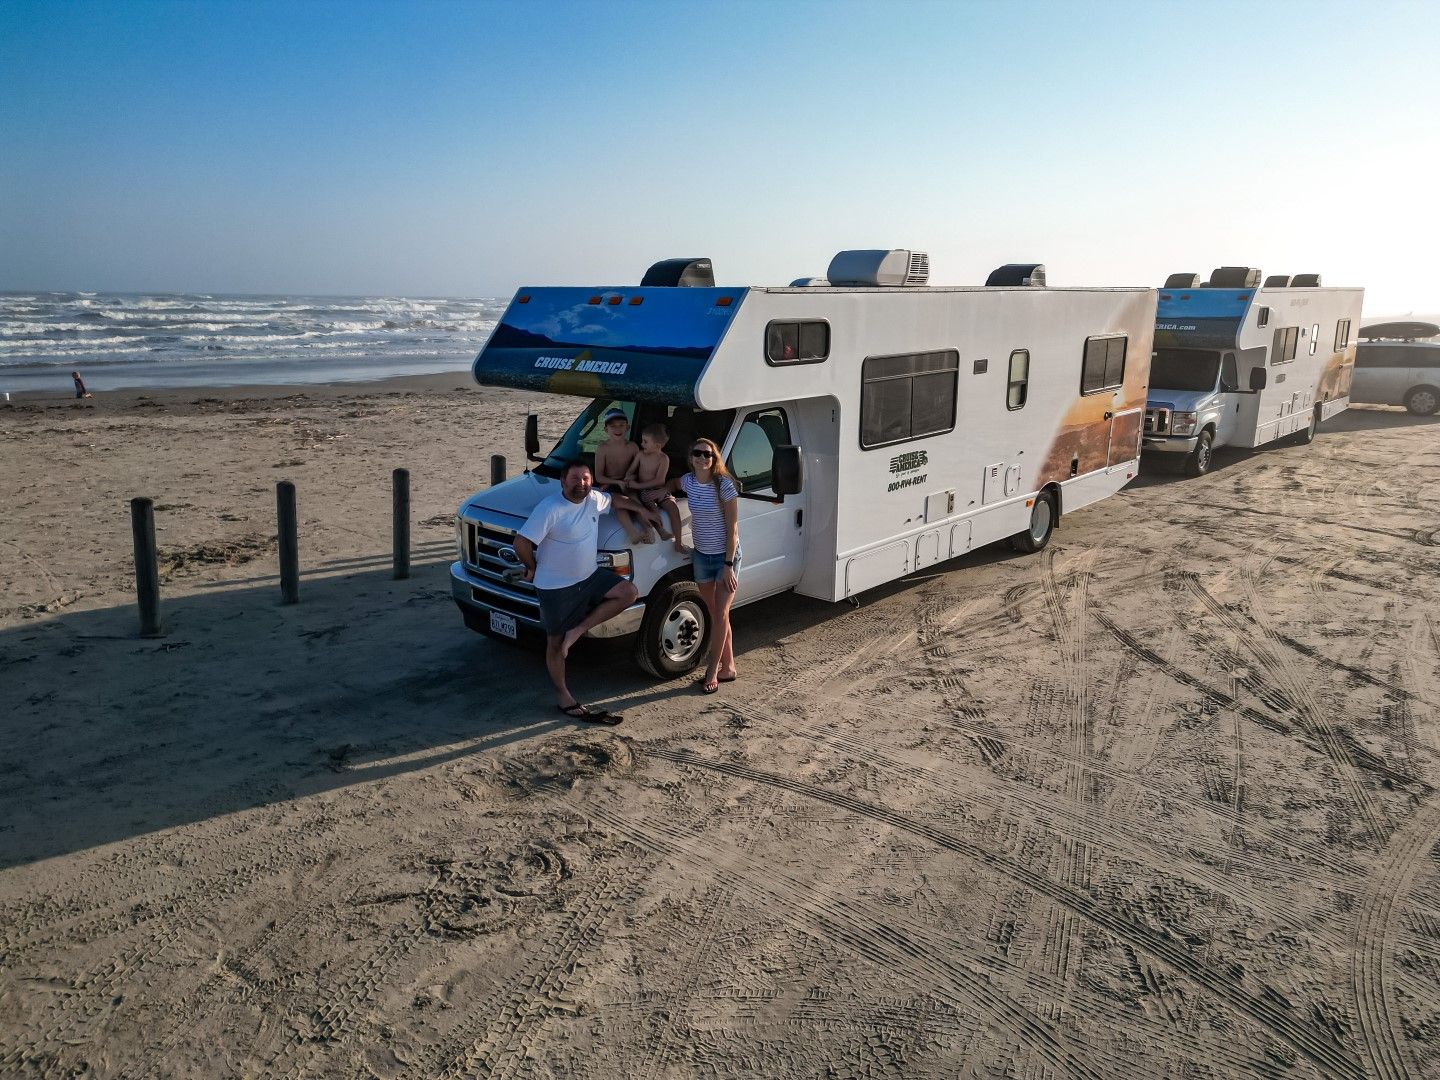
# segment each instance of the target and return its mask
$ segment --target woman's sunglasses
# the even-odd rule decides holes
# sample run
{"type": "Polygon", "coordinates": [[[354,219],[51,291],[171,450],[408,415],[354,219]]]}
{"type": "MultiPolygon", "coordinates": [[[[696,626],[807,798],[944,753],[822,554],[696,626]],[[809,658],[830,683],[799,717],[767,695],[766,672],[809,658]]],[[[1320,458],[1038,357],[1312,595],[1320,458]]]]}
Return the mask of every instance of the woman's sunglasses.
{"type": "Polygon", "coordinates": [[[700,458],[713,459],[715,455],[713,452],[707,449],[695,449],[690,452],[690,456],[694,458],[700,458]]]}

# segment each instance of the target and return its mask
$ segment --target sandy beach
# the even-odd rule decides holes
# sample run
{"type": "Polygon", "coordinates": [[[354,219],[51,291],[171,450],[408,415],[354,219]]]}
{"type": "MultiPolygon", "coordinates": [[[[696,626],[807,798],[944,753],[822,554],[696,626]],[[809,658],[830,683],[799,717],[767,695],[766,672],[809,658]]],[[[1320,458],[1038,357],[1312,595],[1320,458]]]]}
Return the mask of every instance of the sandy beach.
{"type": "Polygon", "coordinates": [[[1189,1077],[1420,1078],[1440,1072],[1440,419],[1357,407],[1326,426],[1312,446],[1219,455],[1216,471],[1197,480],[1149,470],[1122,495],[1067,518],[1048,550],[1027,557],[993,546],[838,606],[786,595],[742,609],[734,618],[740,680],[705,698],[690,679],[654,684],[612,647],[593,645],[574,661],[576,693],[626,714],[615,730],[580,726],[555,713],[539,655],[466,632],[447,589],[456,504],[486,483],[492,453],[519,467],[524,413],[537,410],[548,446],[576,403],[476,387],[461,374],[361,384],[22,396],[0,407],[0,695],[0,1077],[1189,1077]],[[137,636],[128,499],[155,499],[165,636],[137,636]],[[298,485],[302,603],[279,604],[274,483],[298,485]],[[391,580],[390,472],[412,472],[414,574],[391,580]]]}

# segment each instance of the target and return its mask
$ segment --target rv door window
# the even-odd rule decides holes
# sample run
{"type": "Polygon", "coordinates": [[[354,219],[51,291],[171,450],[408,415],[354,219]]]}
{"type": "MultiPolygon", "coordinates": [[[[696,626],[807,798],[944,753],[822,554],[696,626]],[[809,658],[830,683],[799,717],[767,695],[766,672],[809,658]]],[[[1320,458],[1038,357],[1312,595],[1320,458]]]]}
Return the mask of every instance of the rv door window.
{"type": "Polygon", "coordinates": [[[1275,330],[1270,360],[1272,365],[1293,361],[1297,355],[1299,327],[1282,327],[1275,330]]]}
{"type": "Polygon", "coordinates": [[[1029,350],[1019,349],[1010,353],[1007,398],[1007,408],[1012,411],[1022,409],[1027,401],[1030,357],[1029,350]]]}
{"type": "Polygon", "coordinates": [[[781,365],[823,362],[828,356],[830,344],[830,329],[828,324],[822,320],[799,322],[770,322],[766,329],[766,361],[772,365],[781,365]]]}
{"type": "Polygon", "coordinates": [[[937,352],[866,358],[862,365],[862,390],[860,439],[862,448],[869,449],[953,431],[959,362],[957,350],[937,352]]]}
{"type": "Polygon", "coordinates": [[[1224,354],[1221,368],[1220,383],[1220,391],[1232,393],[1238,392],[1240,388],[1237,366],[1234,354],[1228,352],[1224,354]]]}
{"type": "Polygon", "coordinates": [[[786,413],[781,409],[771,408],[748,414],[737,435],[728,458],[728,468],[741,492],[746,493],[771,489],[773,485],[772,468],[775,447],[791,443],[786,413]]]}
{"type": "Polygon", "coordinates": [[[1086,339],[1082,370],[1081,395],[1117,389],[1123,385],[1125,354],[1128,338],[1122,334],[1113,336],[1093,337],[1086,339]]]}
{"type": "Polygon", "coordinates": [[[1350,340],[1351,319],[1337,320],[1334,349],[1339,351],[1348,347],[1350,340]]]}

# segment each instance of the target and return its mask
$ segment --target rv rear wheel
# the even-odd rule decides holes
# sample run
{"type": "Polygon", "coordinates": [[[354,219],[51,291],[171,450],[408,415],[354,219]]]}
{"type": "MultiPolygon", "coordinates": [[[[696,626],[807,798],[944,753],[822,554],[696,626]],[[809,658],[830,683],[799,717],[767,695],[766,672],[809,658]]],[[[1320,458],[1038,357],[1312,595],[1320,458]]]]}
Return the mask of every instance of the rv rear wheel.
{"type": "Polygon", "coordinates": [[[1199,436],[1195,450],[1184,459],[1184,471],[1187,475],[1197,477],[1203,475],[1208,472],[1213,460],[1213,431],[1207,428],[1199,436]]]}
{"type": "Polygon", "coordinates": [[[1440,407],[1440,391],[1428,386],[1423,386],[1412,389],[1406,396],[1405,405],[1408,411],[1415,415],[1422,416],[1434,415],[1440,407]]]}
{"type": "Polygon", "coordinates": [[[1307,445],[1314,441],[1320,420],[1320,412],[1317,406],[1312,412],[1311,418],[1307,427],[1297,434],[1296,438],[1296,442],[1301,445],[1307,445]]]}
{"type": "Polygon", "coordinates": [[[1055,520],[1054,497],[1048,490],[1037,495],[1034,499],[1029,528],[1014,535],[1009,540],[1011,547],[1020,552],[1027,553],[1038,552],[1047,545],[1053,533],[1055,520]]]}
{"type": "Polygon", "coordinates": [[[657,678],[671,678],[695,669],[707,650],[710,628],[708,615],[697,585],[690,580],[677,580],[653,593],[646,606],[636,646],[635,658],[640,667],[657,678]]]}

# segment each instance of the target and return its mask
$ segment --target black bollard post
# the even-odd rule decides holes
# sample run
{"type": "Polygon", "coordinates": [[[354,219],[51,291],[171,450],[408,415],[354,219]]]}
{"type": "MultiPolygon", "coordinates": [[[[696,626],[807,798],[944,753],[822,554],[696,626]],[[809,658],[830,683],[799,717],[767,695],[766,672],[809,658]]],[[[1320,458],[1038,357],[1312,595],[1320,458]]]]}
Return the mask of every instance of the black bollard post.
{"type": "Polygon", "coordinates": [[[505,481],[506,477],[506,458],[502,455],[492,455],[490,463],[490,486],[493,487],[505,481]]]}
{"type": "Polygon", "coordinates": [[[393,577],[396,581],[410,577],[410,476],[408,470],[402,468],[392,471],[392,493],[393,515],[392,528],[393,550],[393,577]]]}
{"type": "Polygon", "coordinates": [[[153,500],[146,498],[134,498],[130,502],[138,605],[142,638],[157,638],[163,636],[159,612],[159,588],[153,500]]]}
{"type": "Polygon", "coordinates": [[[277,512],[278,546],[282,600],[285,605],[299,603],[299,572],[296,491],[294,483],[288,480],[277,483],[277,512]]]}

